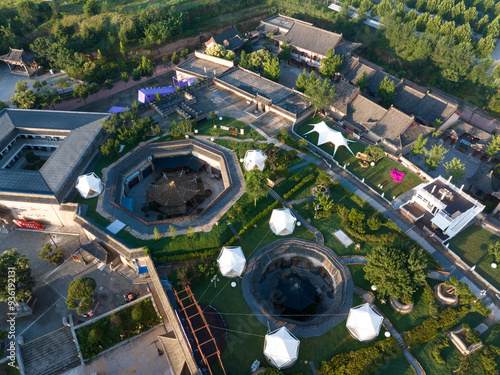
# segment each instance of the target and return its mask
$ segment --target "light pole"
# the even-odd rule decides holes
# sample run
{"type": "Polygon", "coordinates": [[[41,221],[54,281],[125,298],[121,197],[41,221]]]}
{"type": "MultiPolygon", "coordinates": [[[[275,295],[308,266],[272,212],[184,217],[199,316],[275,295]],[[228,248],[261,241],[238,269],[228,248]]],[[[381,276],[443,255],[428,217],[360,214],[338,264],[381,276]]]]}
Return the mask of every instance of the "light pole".
{"type": "Polygon", "coordinates": [[[53,243],[56,248],[58,247],[56,243],[50,233],[47,233],[47,234],[49,237],[52,243],[53,243]]]}

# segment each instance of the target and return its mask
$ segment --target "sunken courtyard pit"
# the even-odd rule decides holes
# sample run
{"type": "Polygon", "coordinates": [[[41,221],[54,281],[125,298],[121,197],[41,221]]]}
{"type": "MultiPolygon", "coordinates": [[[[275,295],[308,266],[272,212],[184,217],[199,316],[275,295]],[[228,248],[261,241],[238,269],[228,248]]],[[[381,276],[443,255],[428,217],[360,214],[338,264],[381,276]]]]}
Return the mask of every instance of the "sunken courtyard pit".
{"type": "Polygon", "coordinates": [[[240,179],[241,171],[233,153],[212,143],[190,139],[170,142],[145,144],[127,155],[109,168],[106,175],[106,189],[102,206],[105,212],[143,234],[152,234],[155,227],[161,232],[166,232],[172,223],[178,228],[203,226],[215,221],[229,207],[232,200],[242,193],[243,189],[240,179]]]}
{"type": "Polygon", "coordinates": [[[294,239],[280,239],[260,249],[249,261],[247,271],[243,280],[243,287],[246,291],[245,298],[260,321],[273,330],[285,324],[296,336],[303,337],[317,336],[325,333],[346,319],[349,310],[352,306],[353,283],[348,269],[344,264],[329,248],[309,241],[294,239]]]}

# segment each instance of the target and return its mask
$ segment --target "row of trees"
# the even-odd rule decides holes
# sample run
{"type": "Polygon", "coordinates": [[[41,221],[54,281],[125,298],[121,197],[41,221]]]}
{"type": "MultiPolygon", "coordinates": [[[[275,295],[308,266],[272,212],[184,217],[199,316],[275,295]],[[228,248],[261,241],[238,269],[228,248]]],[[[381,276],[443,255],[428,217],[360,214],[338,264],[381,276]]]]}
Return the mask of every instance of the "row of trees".
{"type": "Polygon", "coordinates": [[[46,84],[42,85],[39,81],[34,81],[33,86],[34,90],[28,89],[27,81],[21,80],[16,83],[14,97],[11,97],[11,103],[18,108],[25,109],[41,109],[50,107],[54,108],[55,104],[59,103],[61,99],[57,90],[49,88],[46,84]]]}

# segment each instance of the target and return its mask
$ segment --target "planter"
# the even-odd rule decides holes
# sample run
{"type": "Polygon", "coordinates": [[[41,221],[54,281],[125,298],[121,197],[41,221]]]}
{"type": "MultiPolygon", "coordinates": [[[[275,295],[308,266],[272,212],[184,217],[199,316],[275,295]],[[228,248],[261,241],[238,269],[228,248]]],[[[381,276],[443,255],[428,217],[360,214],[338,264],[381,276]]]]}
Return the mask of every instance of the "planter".
{"type": "Polygon", "coordinates": [[[414,307],[414,304],[405,304],[401,301],[392,297],[389,298],[391,306],[391,307],[398,312],[402,314],[408,314],[412,312],[414,307]]]}

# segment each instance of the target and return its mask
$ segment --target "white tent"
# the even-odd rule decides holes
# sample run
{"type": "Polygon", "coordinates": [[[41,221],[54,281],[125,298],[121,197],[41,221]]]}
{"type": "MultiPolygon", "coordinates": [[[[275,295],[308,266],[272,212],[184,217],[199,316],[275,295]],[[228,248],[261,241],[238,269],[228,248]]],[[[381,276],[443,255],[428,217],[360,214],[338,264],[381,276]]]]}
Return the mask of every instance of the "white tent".
{"type": "Polygon", "coordinates": [[[269,224],[272,231],[277,235],[285,236],[293,233],[297,220],[288,208],[282,209],[273,209],[270,220],[269,224]]]}
{"type": "Polygon", "coordinates": [[[233,278],[241,276],[245,268],[246,260],[241,247],[230,246],[226,247],[223,247],[221,252],[218,257],[217,261],[221,274],[226,277],[233,278]]]}
{"type": "Polygon", "coordinates": [[[265,167],[265,162],[266,158],[264,154],[261,150],[247,150],[245,154],[243,164],[244,164],[244,168],[248,171],[255,169],[259,169],[259,170],[263,171],[265,167]]]}
{"type": "Polygon", "coordinates": [[[333,157],[336,153],[338,147],[343,146],[345,147],[353,154],[348,145],[348,142],[353,142],[352,140],[348,140],[344,137],[342,133],[331,128],[323,121],[317,124],[307,124],[314,127],[312,130],[304,134],[305,135],[315,131],[318,133],[318,146],[329,142],[333,144],[335,148],[333,153],[333,157]]]}
{"type": "Polygon", "coordinates": [[[280,370],[290,367],[296,362],[299,354],[300,341],[285,327],[282,327],[272,332],[265,335],[264,354],[268,362],[273,366],[280,370]]]}
{"type": "Polygon", "coordinates": [[[80,194],[85,198],[92,198],[97,196],[102,193],[104,186],[102,182],[96,174],[92,172],[88,174],[79,176],[77,180],[76,187],[80,194]]]}
{"type": "Polygon", "coordinates": [[[356,339],[363,342],[370,341],[377,337],[380,331],[383,318],[368,302],[364,304],[353,308],[351,308],[347,319],[346,326],[351,335],[356,339]]]}

